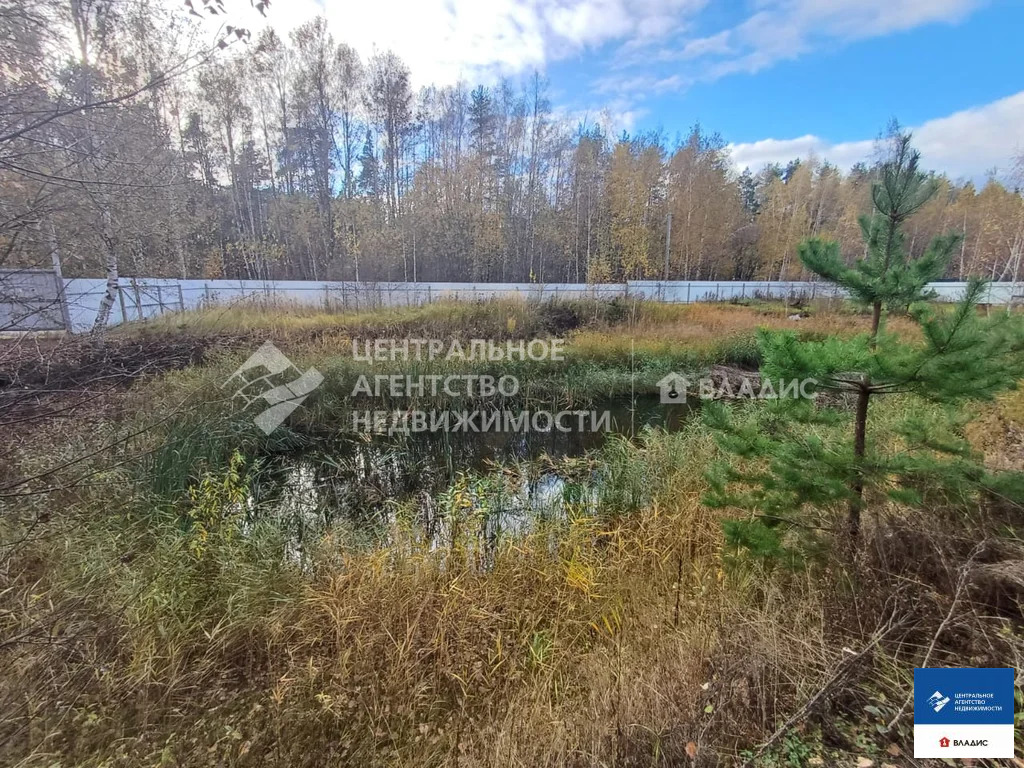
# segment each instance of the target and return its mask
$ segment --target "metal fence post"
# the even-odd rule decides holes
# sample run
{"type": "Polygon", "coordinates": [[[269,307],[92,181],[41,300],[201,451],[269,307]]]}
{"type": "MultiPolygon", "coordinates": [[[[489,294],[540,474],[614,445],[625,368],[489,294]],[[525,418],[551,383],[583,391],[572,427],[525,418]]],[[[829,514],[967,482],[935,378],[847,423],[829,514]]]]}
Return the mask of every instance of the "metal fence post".
{"type": "Polygon", "coordinates": [[[57,300],[61,314],[62,321],[65,331],[70,334],[72,331],[70,313],[62,274],[59,268],[59,261],[55,261],[55,268],[53,272],[55,286],[56,290],[57,300]]]}
{"type": "Polygon", "coordinates": [[[124,286],[118,285],[117,289],[121,314],[121,322],[124,323],[128,321],[125,301],[124,296],[124,286]]]}
{"type": "Polygon", "coordinates": [[[137,318],[140,320],[144,320],[140,291],[135,277],[130,278],[130,283],[132,287],[134,296],[137,318]]]}

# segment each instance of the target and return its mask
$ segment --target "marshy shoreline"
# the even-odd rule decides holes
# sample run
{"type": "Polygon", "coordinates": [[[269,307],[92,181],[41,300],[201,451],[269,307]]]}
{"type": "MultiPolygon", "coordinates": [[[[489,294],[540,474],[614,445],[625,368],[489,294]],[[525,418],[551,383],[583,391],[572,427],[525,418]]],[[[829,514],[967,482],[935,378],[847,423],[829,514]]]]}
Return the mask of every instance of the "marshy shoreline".
{"type": "MultiPolygon", "coordinates": [[[[1020,581],[1008,576],[1023,559],[1018,508],[991,497],[966,514],[952,501],[927,511],[873,498],[858,552],[788,564],[760,559],[726,544],[722,521],[738,513],[704,504],[710,472],[723,454],[699,408],[658,403],[658,381],[671,372],[729,380],[758,375],[757,328],[789,329],[810,340],[859,334],[865,317],[849,306],[809,306],[799,324],[782,304],[668,306],[638,302],[485,302],[337,315],[294,307],[237,306],[171,316],[110,331],[104,341],[76,340],[5,356],[0,399],[10,435],[0,479],[0,654],[0,760],[9,765],[711,766],[912,765],[912,725],[905,706],[915,666],[1024,666],[1020,581]],[[361,435],[344,428],[355,408],[477,408],[473,398],[354,398],[353,383],[366,372],[425,375],[506,374],[521,382],[517,398],[484,407],[596,409],[615,413],[608,434],[361,435]],[[324,382],[279,428],[266,436],[223,383],[267,339],[301,371],[319,370],[324,382]],[[367,363],[352,355],[353,338],[566,339],[562,361],[367,363]]],[[[964,433],[992,466],[1014,462],[1024,411],[1018,392],[963,411],[964,433]]],[[[878,404],[872,440],[899,449],[898,417],[932,408],[909,394],[878,404]]],[[[737,400],[728,406],[741,424],[765,405],[737,400]]],[[[914,328],[894,317],[889,329],[913,338],[914,328]]]]}

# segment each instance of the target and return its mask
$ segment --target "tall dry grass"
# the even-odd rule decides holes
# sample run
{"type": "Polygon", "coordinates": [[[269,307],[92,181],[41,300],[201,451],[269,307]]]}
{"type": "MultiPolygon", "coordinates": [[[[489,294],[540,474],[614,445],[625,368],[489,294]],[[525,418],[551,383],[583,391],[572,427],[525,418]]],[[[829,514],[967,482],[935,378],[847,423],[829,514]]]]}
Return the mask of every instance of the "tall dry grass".
{"type": "Polygon", "coordinates": [[[791,573],[723,553],[718,517],[700,504],[702,468],[716,451],[709,437],[696,426],[681,434],[650,433],[641,444],[614,443],[603,457],[628,484],[645,490],[639,510],[625,516],[583,517],[556,529],[541,527],[484,556],[472,525],[444,548],[431,548],[413,526],[396,521],[387,547],[351,548],[340,532],[319,542],[311,573],[289,566],[272,527],[243,536],[211,527],[200,554],[172,517],[141,513],[129,492],[106,501],[112,518],[75,526],[5,562],[5,617],[19,616],[22,632],[43,626],[48,634],[5,654],[0,729],[5,763],[24,765],[458,765],[463,766],[732,765],[814,697],[842,669],[843,678],[785,741],[787,753],[767,752],[756,765],[799,765],[794,755],[840,755],[882,755],[891,743],[910,749],[907,722],[880,736],[874,728],[897,715],[913,664],[919,663],[954,600],[961,602],[950,633],[937,639],[933,662],[1018,662],[1024,643],[1014,622],[985,602],[993,587],[956,597],[958,565],[968,556],[963,536],[952,541],[917,520],[875,525],[860,561],[791,573]],[[885,630],[885,640],[847,669],[842,665],[885,630]]]}
{"type": "MultiPolygon", "coordinates": [[[[718,524],[698,505],[699,474],[687,471],[679,446],[652,439],[644,449],[620,446],[617,460],[636,463],[633,471],[666,488],[669,478],[688,480],[652,503],[647,513],[625,519],[581,518],[556,535],[543,527],[504,546],[480,568],[475,534],[437,551],[409,529],[395,528],[390,546],[369,551],[350,550],[343,541],[322,541],[313,578],[303,578],[281,562],[272,531],[265,538],[211,535],[199,557],[169,519],[154,523],[120,517],[76,531],[77,542],[35,552],[33,561],[11,560],[25,614],[72,616],[88,630],[21,654],[18,676],[4,675],[8,707],[2,724],[9,755],[59,756],[71,763],[99,758],[117,764],[168,759],[193,764],[209,756],[230,765],[319,765],[336,760],[359,764],[537,765],[682,755],[688,741],[700,740],[696,725],[683,725],[701,710],[707,660],[720,630],[714,608],[721,599],[722,578],[717,566],[718,524]]],[[[695,438],[688,454],[711,449],[705,438],[695,438]]]]}
{"type": "MultiPolygon", "coordinates": [[[[852,765],[861,757],[909,766],[911,731],[904,705],[914,665],[1022,666],[1024,644],[1013,564],[1024,562],[1016,510],[997,505],[967,520],[937,508],[918,515],[890,508],[871,515],[858,556],[790,571],[725,552],[718,515],[701,504],[704,470],[717,453],[713,441],[697,422],[682,433],[649,432],[638,444],[612,440],[596,460],[610,481],[601,514],[540,527],[485,553],[470,520],[444,547],[432,547],[408,518],[396,517],[381,546],[355,547],[341,527],[318,543],[305,570],[288,560],[282,533],[269,524],[242,531],[229,515],[210,517],[199,541],[183,507],[129,471],[130,459],[159,447],[138,437],[131,445],[112,442],[140,407],[159,417],[194,374],[184,371],[123,397],[122,421],[105,409],[84,430],[59,419],[27,441],[14,456],[23,470],[39,470],[89,449],[96,430],[110,429],[111,447],[63,475],[50,491],[3,498],[0,520],[0,763],[5,765],[186,766],[709,766],[742,764],[797,768],[818,757],[827,765],[852,765]],[[793,724],[767,750],[756,750],[793,717],[793,724]],[[37,454],[48,443],[55,456],[37,454]]],[[[716,306],[673,309],[670,317],[639,317],[648,361],[764,322],[803,323],[782,317],[752,320],[748,309],[716,306]],[[686,327],[703,329],[674,347],[665,340],[686,327]]],[[[991,426],[1024,424],[1017,401],[1009,398],[977,422],[991,457],[1012,455],[991,426]]],[[[611,326],[573,337],[592,356],[620,359],[632,336],[611,326]]],[[[222,465],[204,461],[197,472],[212,477],[212,509],[231,507],[222,465]]],[[[199,419],[193,439],[238,444],[237,435],[199,419]]],[[[188,463],[205,454],[175,446],[166,456],[188,463]]],[[[176,479],[195,486],[196,472],[176,479]]]]}

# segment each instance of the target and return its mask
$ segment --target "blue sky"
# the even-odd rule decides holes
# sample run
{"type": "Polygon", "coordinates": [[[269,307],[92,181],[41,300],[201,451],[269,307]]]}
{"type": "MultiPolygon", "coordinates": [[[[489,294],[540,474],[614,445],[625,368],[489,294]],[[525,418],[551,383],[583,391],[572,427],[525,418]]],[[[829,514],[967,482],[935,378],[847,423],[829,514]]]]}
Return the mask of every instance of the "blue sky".
{"type": "MultiPolygon", "coordinates": [[[[634,123],[641,129],[662,128],[671,135],[696,121],[736,142],[754,142],[767,136],[786,137],[812,133],[836,142],[854,141],[877,134],[891,115],[912,126],[974,106],[982,105],[1024,90],[1024,3],[1004,2],[983,7],[959,21],[935,21],[902,31],[850,42],[831,41],[794,58],[773,63],[756,72],[739,72],[667,91],[628,89],[621,95],[640,113],[634,123]],[[883,86],[896,72],[904,82],[893,89],[883,86]]],[[[619,77],[627,83],[632,75],[666,79],[678,74],[700,77],[701,66],[687,67],[675,62],[646,62],[630,66],[621,65],[614,43],[547,67],[553,89],[580,108],[583,100],[574,96],[619,77]]],[[[742,22],[741,2],[726,11],[718,6],[708,9],[709,22],[697,21],[711,35],[717,25],[725,28],[742,22]]]]}
{"type": "Polygon", "coordinates": [[[344,0],[291,0],[271,6],[270,22],[285,32],[318,13],[326,16],[334,35],[368,55],[374,50],[392,48],[410,64],[415,84],[494,81],[500,76],[526,76],[538,69],[549,79],[552,104],[561,113],[611,122],[616,130],[662,129],[671,140],[697,121],[729,142],[737,165],[755,165],[815,153],[846,167],[870,155],[872,140],[893,116],[916,131],[926,164],[955,176],[982,180],[990,167],[1005,175],[1014,156],[1024,150],[1024,69],[1019,51],[1024,45],[1024,2],[1020,0],[379,0],[357,4],[344,0]]]}

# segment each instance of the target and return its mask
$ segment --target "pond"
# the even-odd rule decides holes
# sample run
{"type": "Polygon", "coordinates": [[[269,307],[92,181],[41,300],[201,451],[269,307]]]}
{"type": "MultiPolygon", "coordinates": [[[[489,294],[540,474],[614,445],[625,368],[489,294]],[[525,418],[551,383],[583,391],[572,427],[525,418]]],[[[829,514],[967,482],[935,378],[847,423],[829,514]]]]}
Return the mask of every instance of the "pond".
{"type": "Polygon", "coordinates": [[[271,520],[285,534],[291,559],[304,560],[306,548],[329,531],[343,526],[347,538],[368,546],[385,540],[397,516],[404,514],[433,548],[452,543],[460,517],[470,521],[487,547],[527,530],[539,520],[557,521],[594,510],[600,485],[599,473],[586,457],[602,447],[612,434],[634,439],[646,426],[678,431],[693,411],[689,404],[662,405],[655,396],[597,401],[589,410],[608,413],[608,431],[432,432],[390,436],[348,433],[322,441],[302,452],[265,458],[259,470],[252,475],[248,507],[250,519],[271,520]]]}

